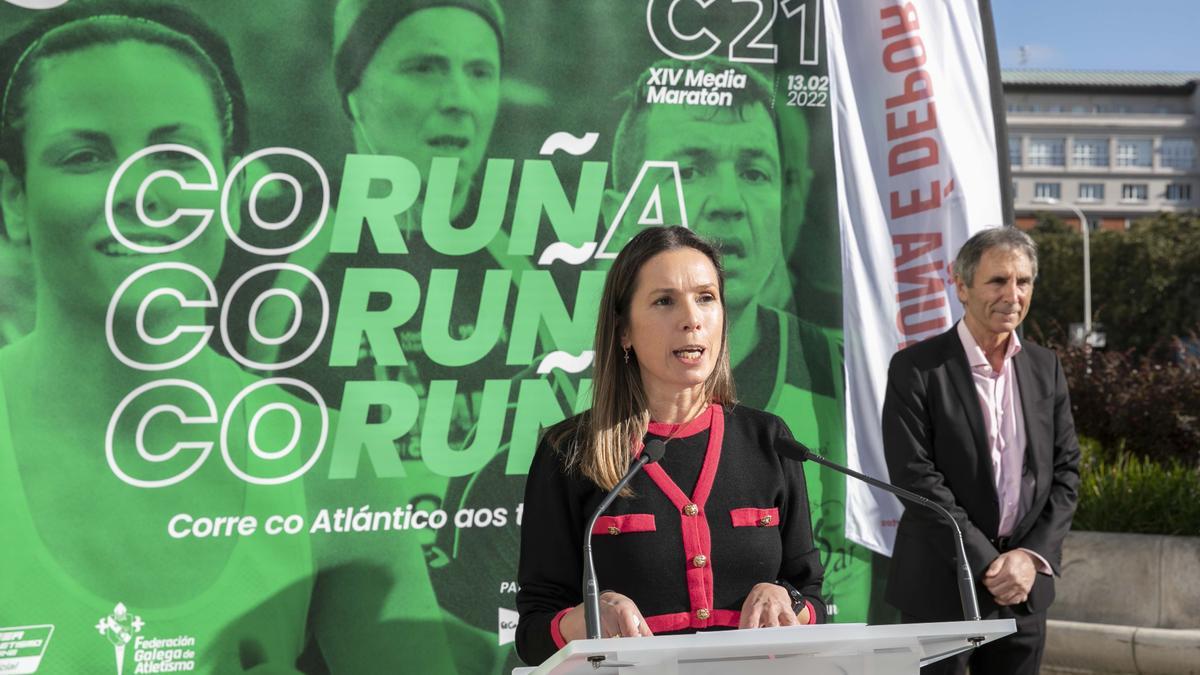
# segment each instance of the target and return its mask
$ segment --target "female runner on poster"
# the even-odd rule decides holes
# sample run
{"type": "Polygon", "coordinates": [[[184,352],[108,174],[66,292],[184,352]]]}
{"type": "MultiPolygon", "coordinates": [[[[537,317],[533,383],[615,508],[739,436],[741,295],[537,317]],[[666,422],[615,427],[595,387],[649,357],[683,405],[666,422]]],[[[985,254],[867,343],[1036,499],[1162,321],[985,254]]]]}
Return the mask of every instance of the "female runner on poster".
{"type": "MultiPolygon", "coordinates": [[[[182,242],[197,228],[197,217],[188,215],[163,228],[146,225],[186,209],[220,209],[220,190],[248,144],[243,89],[225,41],[189,11],[164,4],[101,1],[77,3],[44,13],[4,44],[0,121],[0,203],[5,237],[31,257],[36,286],[36,325],[32,332],[0,353],[0,542],[22,555],[0,555],[0,626],[52,625],[41,672],[129,673],[144,664],[158,671],[293,673],[312,633],[325,653],[322,672],[371,672],[373,664],[394,664],[387,645],[370,645],[381,630],[398,631],[375,614],[406,567],[420,573],[402,584],[410,598],[433,600],[418,546],[406,538],[390,539],[375,576],[355,575],[355,597],[317,582],[317,567],[331,566],[330,585],[349,577],[333,554],[344,541],[309,541],[308,529],[267,532],[271,516],[311,518],[318,507],[348,505],[320,495],[328,452],[314,468],[309,461],[329,439],[332,423],[300,386],[268,386],[207,347],[188,353],[200,338],[178,329],[212,325],[201,300],[215,301],[204,279],[217,277],[227,240],[216,217],[188,244],[164,253],[139,253],[114,236],[114,228],[137,246],[163,248],[182,242]],[[158,143],[191,147],[213,166],[216,189],[186,189],[159,171],[199,186],[214,182],[202,158],[178,149],[154,152],[131,164],[105,201],[115,174],[128,157],[158,143]],[[131,275],[156,262],[175,265],[146,276],[120,291],[131,275]],[[158,287],[178,293],[142,302],[158,287]],[[152,371],[133,364],[176,364],[152,371]]],[[[448,654],[441,642],[407,624],[395,644],[409,644],[404,662],[439,666],[448,654]]],[[[236,183],[231,218],[237,220],[244,183],[236,183]]]]}

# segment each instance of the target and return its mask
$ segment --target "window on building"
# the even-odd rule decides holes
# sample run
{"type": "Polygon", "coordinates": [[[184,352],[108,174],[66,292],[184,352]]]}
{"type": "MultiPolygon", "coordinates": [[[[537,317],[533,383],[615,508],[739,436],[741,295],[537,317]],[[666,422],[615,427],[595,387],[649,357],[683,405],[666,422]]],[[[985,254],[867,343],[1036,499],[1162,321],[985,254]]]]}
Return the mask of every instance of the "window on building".
{"type": "Polygon", "coordinates": [[[1012,138],[1011,136],[1008,141],[1010,164],[1012,166],[1021,166],[1021,137],[1012,138]]]}
{"type": "Polygon", "coordinates": [[[1148,185],[1143,183],[1133,184],[1122,184],[1122,201],[1128,201],[1143,202],[1148,199],[1148,185]]]}
{"type": "Polygon", "coordinates": [[[1034,195],[1035,199],[1053,199],[1057,200],[1061,198],[1061,184],[1057,182],[1039,182],[1035,184],[1034,195]]]}
{"type": "Polygon", "coordinates": [[[1065,138],[1032,138],[1029,143],[1028,164],[1032,166],[1065,166],[1065,138]]]}
{"type": "Polygon", "coordinates": [[[1078,187],[1078,200],[1083,201],[1092,202],[1103,201],[1104,197],[1104,183],[1080,183],[1078,187]]]}
{"type": "Polygon", "coordinates": [[[1173,183],[1167,185],[1166,192],[1166,200],[1174,202],[1183,202],[1191,200],[1191,184],[1183,183],[1173,183]]]}
{"type": "Polygon", "coordinates": [[[1074,166],[1087,167],[1109,167],[1109,142],[1107,138],[1078,138],[1073,141],[1072,150],[1072,162],[1074,166]]]}
{"type": "Polygon", "coordinates": [[[1120,138],[1117,143],[1117,167],[1150,167],[1152,163],[1152,141],[1148,139],[1138,139],[1120,138]]]}
{"type": "Polygon", "coordinates": [[[1186,138],[1167,138],[1162,141],[1161,152],[1161,163],[1164,168],[1183,169],[1191,169],[1195,167],[1196,151],[1194,139],[1186,138]]]}

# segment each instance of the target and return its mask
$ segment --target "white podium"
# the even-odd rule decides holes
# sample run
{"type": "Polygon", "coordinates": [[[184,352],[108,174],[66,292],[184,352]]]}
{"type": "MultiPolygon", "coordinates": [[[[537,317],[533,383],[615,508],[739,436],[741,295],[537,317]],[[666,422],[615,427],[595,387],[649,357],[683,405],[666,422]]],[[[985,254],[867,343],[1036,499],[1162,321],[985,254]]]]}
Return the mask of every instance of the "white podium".
{"type": "Polygon", "coordinates": [[[687,675],[772,675],[790,673],[809,675],[917,675],[921,665],[928,664],[1016,632],[1013,619],[868,626],[864,624],[832,624],[739,630],[643,638],[616,638],[571,641],[538,668],[516,668],[512,675],[624,674],[687,675]]]}

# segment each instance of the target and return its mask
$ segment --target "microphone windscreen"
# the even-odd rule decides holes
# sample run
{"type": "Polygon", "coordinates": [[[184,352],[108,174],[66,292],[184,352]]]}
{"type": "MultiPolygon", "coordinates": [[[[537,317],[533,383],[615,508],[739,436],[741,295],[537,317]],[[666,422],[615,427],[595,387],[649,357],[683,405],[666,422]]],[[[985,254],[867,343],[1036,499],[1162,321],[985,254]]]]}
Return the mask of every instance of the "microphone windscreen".
{"type": "Polygon", "coordinates": [[[793,439],[781,438],[775,444],[774,450],[782,456],[797,461],[802,462],[808,460],[812,450],[803,444],[793,439]]]}
{"type": "Polygon", "coordinates": [[[648,458],[646,463],[651,464],[655,463],[662,459],[665,454],[666,446],[665,442],[658,439],[653,439],[645,447],[643,453],[648,458]]]}

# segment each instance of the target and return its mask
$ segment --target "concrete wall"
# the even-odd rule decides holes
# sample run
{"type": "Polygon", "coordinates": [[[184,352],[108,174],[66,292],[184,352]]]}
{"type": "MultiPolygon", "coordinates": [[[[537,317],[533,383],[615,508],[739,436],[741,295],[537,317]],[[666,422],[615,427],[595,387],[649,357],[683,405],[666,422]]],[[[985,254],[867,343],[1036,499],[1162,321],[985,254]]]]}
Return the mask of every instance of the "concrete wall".
{"type": "Polygon", "coordinates": [[[1200,674],[1200,538],[1085,532],[1070,532],[1064,546],[1062,577],[1056,583],[1057,599],[1049,611],[1049,625],[1043,675],[1060,675],[1088,673],[1169,674],[1200,674]]]}
{"type": "Polygon", "coordinates": [[[1072,531],[1064,544],[1062,577],[1056,585],[1057,598],[1049,611],[1049,618],[1082,622],[1180,629],[1200,629],[1200,538],[1072,531]]]}

